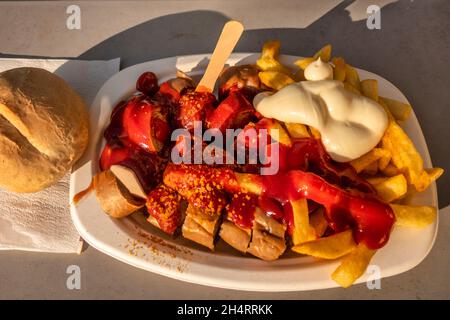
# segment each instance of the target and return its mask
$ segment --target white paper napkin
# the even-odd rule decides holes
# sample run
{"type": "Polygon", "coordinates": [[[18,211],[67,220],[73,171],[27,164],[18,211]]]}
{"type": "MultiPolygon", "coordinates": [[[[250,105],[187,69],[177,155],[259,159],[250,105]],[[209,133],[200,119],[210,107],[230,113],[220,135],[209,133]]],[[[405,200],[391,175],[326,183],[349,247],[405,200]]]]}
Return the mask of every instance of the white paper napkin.
{"type": "MultiPolygon", "coordinates": [[[[62,180],[55,185],[40,192],[32,194],[19,194],[5,191],[0,189],[0,250],[19,250],[64,253],[80,253],[83,243],[72,222],[70,214],[69,197],[69,172],[62,180]]],[[[90,61],[51,59],[16,59],[0,58],[0,72],[17,67],[39,67],[55,73],[64,79],[82,96],[89,107],[102,84],[120,69],[120,58],[107,61],[90,61]]]]}

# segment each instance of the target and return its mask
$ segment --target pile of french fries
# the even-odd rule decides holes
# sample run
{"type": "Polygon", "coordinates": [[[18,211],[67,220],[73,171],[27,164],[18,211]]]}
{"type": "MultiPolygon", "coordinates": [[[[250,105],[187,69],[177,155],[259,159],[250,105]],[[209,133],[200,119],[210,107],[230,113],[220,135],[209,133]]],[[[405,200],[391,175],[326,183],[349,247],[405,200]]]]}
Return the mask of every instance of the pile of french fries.
{"type": "MultiPolygon", "coordinates": [[[[333,79],[343,82],[345,88],[357,94],[363,95],[379,103],[385,110],[389,119],[389,124],[378,146],[363,156],[350,162],[358,174],[364,177],[375,189],[380,200],[390,204],[396,217],[396,226],[419,228],[428,227],[436,218],[436,208],[428,206],[414,206],[401,204],[408,195],[426,190],[431,183],[442,175],[443,168],[424,168],[423,160],[411,140],[399,124],[410,116],[412,109],[408,104],[379,95],[377,80],[371,79],[360,80],[357,70],[346,62],[342,57],[332,57],[332,45],[326,45],[313,56],[300,59],[294,62],[296,68],[291,68],[282,64],[279,60],[280,41],[269,41],[264,44],[261,56],[257,61],[257,65],[260,70],[259,77],[264,85],[275,90],[279,90],[294,82],[305,80],[304,71],[309,64],[319,58],[323,61],[331,63],[334,72],[333,79]]],[[[295,218],[303,222],[298,229],[294,230],[292,250],[298,253],[329,260],[341,259],[341,263],[331,276],[333,280],[343,287],[350,287],[365,271],[376,251],[368,248],[363,244],[355,243],[351,230],[323,237],[327,224],[323,212],[316,212],[309,216],[306,200],[300,200],[292,204],[295,218]]],[[[320,138],[320,133],[311,127],[295,123],[283,123],[284,127],[292,138],[313,137],[320,138]]]]}

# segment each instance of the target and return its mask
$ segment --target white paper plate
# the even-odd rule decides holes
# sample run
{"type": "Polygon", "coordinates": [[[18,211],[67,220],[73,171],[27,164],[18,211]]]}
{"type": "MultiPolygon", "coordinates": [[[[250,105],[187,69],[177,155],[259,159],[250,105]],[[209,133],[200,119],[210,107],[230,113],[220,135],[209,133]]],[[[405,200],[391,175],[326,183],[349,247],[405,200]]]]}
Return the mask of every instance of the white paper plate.
{"type": "MultiPolygon", "coordinates": [[[[275,262],[265,262],[250,256],[243,256],[219,241],[215,252],[210,252],[181,237],[173,239],[150,225],[139,214],[120,220],[109,218],[101,209],[92,193],[75,206],[71,204],[71,214],[75,225],[81,236],[91,245],[100,251],[128,264],[169,277],[198,284],[242,290],[263,291],[291,291],[329,288],[338,286],[329,277],[338,265],[338,261],[328,262],[288,253],[275,262]]],[[[119,100],[127,97],[134,92],[136,79],[143,71],[154,71],[161,82],[175,76],[176,68],[194,74],[203,74],[210,55],[193,55],[156,60],[136,65],[123,70],[109,79],[99,91],[91,108],[91,137],[88,149],[71,176],[70,196],[72,200],[74,195],[88,186],[92,177],[98,170],[98,159],[104,143],[102,132],[108,123],[111,110],[119,100]]],[[[392,276],[406,271],[414,267],[424,259],[432,247],[437,231],[438,221],[423,230],[397,227],[393,230],[389,243],[374,256],[371,264],[378,266],[382,277],[392,276]]],[[[426,167],[432,167],[425,140],[414,113],[403,126],[423,157],[426,167]]],[[[362,79],[370,78],[378,80],[380,95],[407,102],[406,98],[393,84],[377,75],[363,70],[358,70],[362,79]]],[[[437,206],[437,196],[436,187],[433,183],[426,191],[413,197],[410,203],[437,206]]],[[[254,63],[260,54],[232,54],[228,62],[232,65],[237,64],[254,63]]],[[[299,57],[283,56],[282,59],[289,64],[299,57]]],[[[365,281],[368,275],[364,275],[357,282],[365,281]]]]}

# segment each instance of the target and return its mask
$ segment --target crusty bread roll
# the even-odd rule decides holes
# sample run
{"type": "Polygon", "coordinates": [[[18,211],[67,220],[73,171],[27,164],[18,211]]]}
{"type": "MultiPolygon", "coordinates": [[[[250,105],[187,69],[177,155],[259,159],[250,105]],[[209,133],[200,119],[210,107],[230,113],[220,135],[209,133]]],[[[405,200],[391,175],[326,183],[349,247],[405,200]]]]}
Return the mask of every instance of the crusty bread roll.
{"type": "Polygon", "coordinates": [[[82,155],[88,143],[88,114],[85,104],[80,96],[62,79],[54,74],[42,69],[25,67],[13,69],[0,73],[0,187],[17,192],[35,192],[45,188],[57,182],[72,166],[82,155]]]}

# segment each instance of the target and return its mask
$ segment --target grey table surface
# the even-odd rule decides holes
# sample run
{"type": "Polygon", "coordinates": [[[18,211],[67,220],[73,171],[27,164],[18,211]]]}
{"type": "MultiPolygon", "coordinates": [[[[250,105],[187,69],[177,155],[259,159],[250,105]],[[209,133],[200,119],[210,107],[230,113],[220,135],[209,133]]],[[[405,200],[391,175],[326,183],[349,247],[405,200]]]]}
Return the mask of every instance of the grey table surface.
{"type": "MultiPolygon", "coordinates": [[[[450,0],[371,0],[344,1],[334,0],[312,1],[300,0],[262,1],[201,1],[179,0],[175,1],[49,2],[0,2],[0,57],[67,57],[85,59],[104,59],[122,57],[122,67],[153,59],[177,55],[211,52],[223,23],[231,17],[243,21],[247,28],[235,51],[258,51],[266,39],[281,39],[283,53],[309,55],[326,43],[333,43],[335,54],[343,56],[354,65],[377,73],[388,79],[403,91],[413,105],[424,132],[434,165],[450,170],[450,146],[448,142],[450,117],[449,89],[450,75],[450,0]],[[81,7],[81,30],[69,30],[66,26],[66,7],[75,3],[81,7]],[[370,3],[381,5],[381,30],[370,30],[366,27],[367,7],[370,3]]],[[[300,292],[272,293],[247,292],[205,287],[170,279],[131,267],[88,247],[80,256],[9,251],[0,252],[0,298],[9,299],[39,298],[44,299],[129,299],[357,299],[450,299],[450,235],[446,232],[450,226],[450,212],[441,212],[438,237],[430,254],[421,264],[406,273],[381,280],[381,290],[370,290],[363,284],[346,289],[334,289],[300,292]],[[66,286],[68,265],[79,265],[81,272],[81,290],[68,290],[66,286]]],[[[448,207],[450,200],[450,180],[448,172],[438,182],[440,208],[448,207]]]]}

